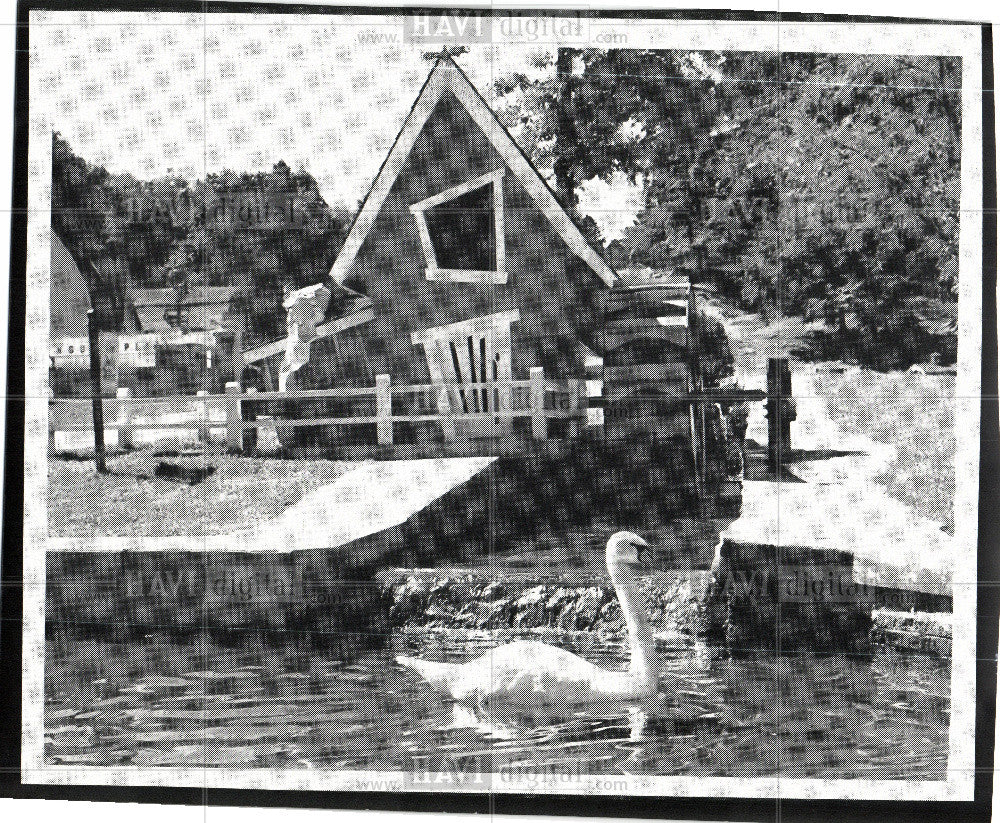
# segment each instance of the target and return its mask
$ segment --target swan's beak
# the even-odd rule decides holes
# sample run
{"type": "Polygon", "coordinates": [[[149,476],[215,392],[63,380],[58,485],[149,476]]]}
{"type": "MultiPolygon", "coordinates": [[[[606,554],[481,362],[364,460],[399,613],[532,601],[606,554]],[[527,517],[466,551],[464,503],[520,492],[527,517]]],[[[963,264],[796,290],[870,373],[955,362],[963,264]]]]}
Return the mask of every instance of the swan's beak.
{"type": "Polygon", "coordinates": [[[628,532],[621,532],[612,536],[607,545],[608,555],[608,569],[613,578],[620,572],[626,573],[631,578],[641,576],[651,568],[656,568],[650,561],[655,558],[655,553],[647,542],[634,533],[628,532]]]}
{"type": "Polygon", "coordinates": [[[633,575],[641,575],[654,567],[655,552],[649,544],[637,536],[634,536],[630,542],[635,549],[635,561],[626,564],[633,575]]]}

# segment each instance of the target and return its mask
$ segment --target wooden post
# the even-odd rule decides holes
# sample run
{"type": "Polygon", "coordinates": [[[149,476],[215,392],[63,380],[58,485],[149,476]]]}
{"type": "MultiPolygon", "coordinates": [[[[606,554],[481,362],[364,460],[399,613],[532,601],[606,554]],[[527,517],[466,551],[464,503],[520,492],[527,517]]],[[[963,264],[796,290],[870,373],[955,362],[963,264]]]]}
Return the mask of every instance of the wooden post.
{"type": "Polygon", "coordinates": [[[116,420],[118,444],[119,448],[126,450],[133,448],[132,421],[132,410],[129,402],[132,391],[128,388],[119,388],[116,392],[117,397],[116,404],[116,420]]]}
{"type": "MultiPolygon", "coordinates": [[[[197,401],[199,420],[199,436],[203,450],[208,448],[210,436],[210,430],[208,412],[208,401],[197,401]]],[[[198,390],[196,393],[197,397],[207,397],[209,393],[207,390],[198,390]]]]}
{"type": "Polygon", "coordinates": [[[243,351],[243,331],[239,329],[234,331],[232,364],[233,370],[232,380],[239,381],[245,366],[243,351]]]}
{"type": "Polygon", "coordinates": [[[783,452],[783,457],[786,458],[791,449],[790,425],[795,416],[790,367],[788,360],[784,359],[782,363],[782,397],[783,403],[781,417],[781,441],[783,452]]]}
{"type": "Polygon", "coordinates": [[[781,464],[780,447],[780,385],[779,381],[780,367],[780,360],[776,358],[769,358],[767,372],[767,390],[766,413],[768,431],[767,454],[767,467],[769,474],[777,477],[780,473],[781,464]]]}
{"type": "Polygon", "coordinates": [[[231,381],[226,383],[225,392],[228,396],[225,404],[227,433],[226,438],[227,448],[234,453],[238,453],[242,450],[243,442],[242,436],[243,432],[240,399],[241,387],[239,381],[231,381]]]}
{"type": "Polygon", "coordinates": [[[586,386],[586,421],[588,426],[604,426],[603,368],[603,359],[589,354],[585,359],[586,386]]]}
{"type": "Polygon", "coordinates": [[[377,441],[379,446],[392,446],[393,440],[392,403],[390,385],[390,376],[386,374],[380,374],[375,377],[376,389],[377,441]]]}
{"type": "Polygon", "coordinates": [[[54,390],[50,385],[49,390],[48,419],[48,455],[51,459],[55,454],[55,412],[56,406],[51,402],[54,398],[54,390]]]}
{"type": "Polygon", "coordinates": [[[533,439],[542,440],[547,439],[547,422],[545,414],[545,380],[543,367],[533,367],[529,370],[531,425],[533,439]]]}
{"type": "MultiPolygon", "coordinates": [[[[242,449],[244,454],[251,456],[257,451],[259,429],[255,428],[243,428],[242,439],[242,449]]],[[[247,400],[241,404],[241,414],[243,422],[256,422],[257,417],[256,412],[256,404],[250,402],[250,398],[248,397],[247,400]]],[[[247,387],[245,394],[249,396],[257,393],[257,387],[247,387]]]]}
{"type": "Polygon", "coordinates": [[[104,429],[103,422],[103,401],[101,395],[101,370],[99,344],[99,331],[97,326],[95,312],[91,308],[87,312],[88,322],[90,375],[92,388],[92,412],[94,432],[95,464],[98,473],[106,473],[104,429]]]}
{"type": "Polygon", "coordinates": [[[788,358],[768,358],[767,396],[768,446],[767,452],[768,472],[778,477],[790,444],[790,425],[791,419],[786,401],[792,397],[791,373],[788,358]]]}
{"type": "Polygon", "coordinates": [[[706,413],[705,403],[699,404],[700,424],[700,452],[701,456],[700,463],[700,473],[699,478],[703,489],[707,479],[707,467],[708,461],[707,438],[707,427],[708,423],[706,413]]]}
{"type": "Polygon", "coordinates": [[[568,382],[569,396],[569,409],[572,415],[569,421],[568,433],[570,438],[578,438],[581,428],[581,416],[586,414],[586,380],[570,378],[568,382]]]}

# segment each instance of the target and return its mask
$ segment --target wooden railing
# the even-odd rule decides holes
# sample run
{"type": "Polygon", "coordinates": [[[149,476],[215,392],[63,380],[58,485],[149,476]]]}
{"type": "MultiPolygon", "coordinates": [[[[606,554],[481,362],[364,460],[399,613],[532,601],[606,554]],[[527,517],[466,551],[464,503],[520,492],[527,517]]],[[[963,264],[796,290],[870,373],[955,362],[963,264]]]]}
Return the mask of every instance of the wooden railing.
{"type": "MultiPolygon", "coordinates": [[[[496,380],[479,383],[444,383],[392,385],[389,375],[377,375],[374,386],[276,392],[243,391],[239,383],[227,383],[225,395],[202,393],[192,396],[134,398],[129,389],[119,389],[116,397],[104,399],[108,413],[108,428],[116,429],[119,448],[133,448],[136,430],[179,430],[198,431],[203,445],[210,441],[210,430],[224,428],[227,449],[237,452],[251,451],[259,429],[335,426],[375,425],[378,446],[392,446],[395,438],[394,426],[398,423],[477,421],[499,421],[529,417],[532,438],[542,440],[549,438],[549,420],[568,420],[568,435],[575,438],[586,423],[587,397],[584,379],[547,380],[542,368],[531,368],[528,380],[496,380]],[[308,417],[266,415],[267,406],[278,401],[375,398],[375,415],[308,417]],[[393,397],[420,395],[435,399],[445,392],[450,400],[465,398],[457,410],[395,414],[393,397]],[[165,406],[171,410],[184,416],[181,420],[156,419],[156,408],[165,406]],[[209,408],[221,408],[225,417],[209,418],[209,408]],[[503,397],[512,398],[508,408],[504,408],[503,397]],[[190,416],[190,404],[200,406],[190,416]],[[144,408],[154,413],[142,419],[144,408]]],[[[54,447],[54,432],[93,431],[93,422],[58,425],[50,413],[50,447],[54,447]]],[[[90,404],[89,400],[52,399],[49,406],[90,404]]],[[[454,426],[442,426],[447,438],[454,426]]]]}

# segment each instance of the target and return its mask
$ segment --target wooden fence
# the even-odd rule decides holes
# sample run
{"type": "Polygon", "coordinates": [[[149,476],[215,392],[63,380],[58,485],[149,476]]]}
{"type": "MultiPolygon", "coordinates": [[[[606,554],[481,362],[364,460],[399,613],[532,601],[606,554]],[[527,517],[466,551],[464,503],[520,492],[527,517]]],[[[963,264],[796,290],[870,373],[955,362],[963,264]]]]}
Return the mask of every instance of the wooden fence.
{"type": "MultiPolygon", "coordinates": [[[[454,436],[456,421],[502,421],[517,418],[529,418],[532,439],[547,440],[550,420],[568,420],[568,437],[576,437],[587,420],[587,385],[583,379],[547,380],[541,367],[530,369],[529,380],[497,380],[480,383],[447,383],[393,385],[389,375],[377,375],[375,386],[278,392],[243,391],[238,382],[226,383],[226,394],[214,395],[201,391],[195,396],[134,398],[128,388],[119,389],[116,396],[103,401],[108,413],[107,427],[116,430],[119,449],[133,448],[136,430],[176,430],[198,431],[203,446],[209,442],[211,429],[225,428],[225,444],[231,452],[253,452],[258,429],[374,424],[378,446],[393,446],[396,423],[441,423],[446,440],[454,436]],[[345,399],[352,398],[375,398],[375,415],[314,417],[256,416],[268,403],[301,400],[345,399]],[[443,392],[463,411],[432,411],[414,414],[395,414],[393,397],[420,395],[439,398],[443,392]],[[143,410],[155,411],[157,406],[189,406],[193,403],[200,406],[192,417],[181,412],[182,420],[139,419],[143,410]],[[210,419],[209,408],[222,408],[225,418],[210,419]],[[503,396],[512,399],[505,405],[503,396]]],[[[59,425],[50,413],[50,450],[54,449],[55,432],[94,431],[93,420],[59,425]]],[[[52,399],[49,406],[90,404],[78,399],[52,399]]]]}

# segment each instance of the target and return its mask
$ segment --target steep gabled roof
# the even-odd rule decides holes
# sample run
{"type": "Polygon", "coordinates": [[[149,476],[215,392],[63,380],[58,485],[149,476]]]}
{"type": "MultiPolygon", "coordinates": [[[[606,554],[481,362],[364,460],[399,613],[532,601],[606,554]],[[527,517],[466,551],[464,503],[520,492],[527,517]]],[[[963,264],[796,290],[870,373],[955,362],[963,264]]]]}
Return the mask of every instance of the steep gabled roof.
{"type": "MultiPolygon", "coordinates": [[[[177,291],[173,288],[147,288],[133,287],[126,290],[126,295],[136,308],[152,306],[175,306],[178,302],[177,291]]],[[[185,306],[206,305],[227,305],[235,291],[235,287],[223,287],[193,286],[189,292],[181,298],[180,303],[185,306]]]]}
{"type": "Polygon", "coordinates": [[[87,311],[92,307],[88,286],[71,255],[55,231],[50,230],[50,247],[50,339],[65,337],[85,337],[88,333],[87,311]]]}
{"type": "Polygon", "coordinates": [[[343,247],[329,274],[335,282],[342,283],[347,276],[356,256],[375,223],[383,203],[397,179],[417,139],[439,100],[446,91],[451,92],[487,137],[512,173],[572,252],[582,260],[609,286],[616,284],[616,275],[591,245],[558,201],[552,191],[497,117],[495,113],[450,56],[442,55],[432,69],[360,208],[343,247]]]}
{"type": "Polygon", "coordinates": [[[143,288],[133,287],[126,290],[126,299],[134,311],[141,330],[145,332],[169,333],[177,330],[167,320],[165,311],[179,309],[183,311],[186,326],[197,329],[213,329],[221,327],[235,289],[231,287],[209,287],[197,286],[179,300],[177,292],[174,288],[143,288]]]}

